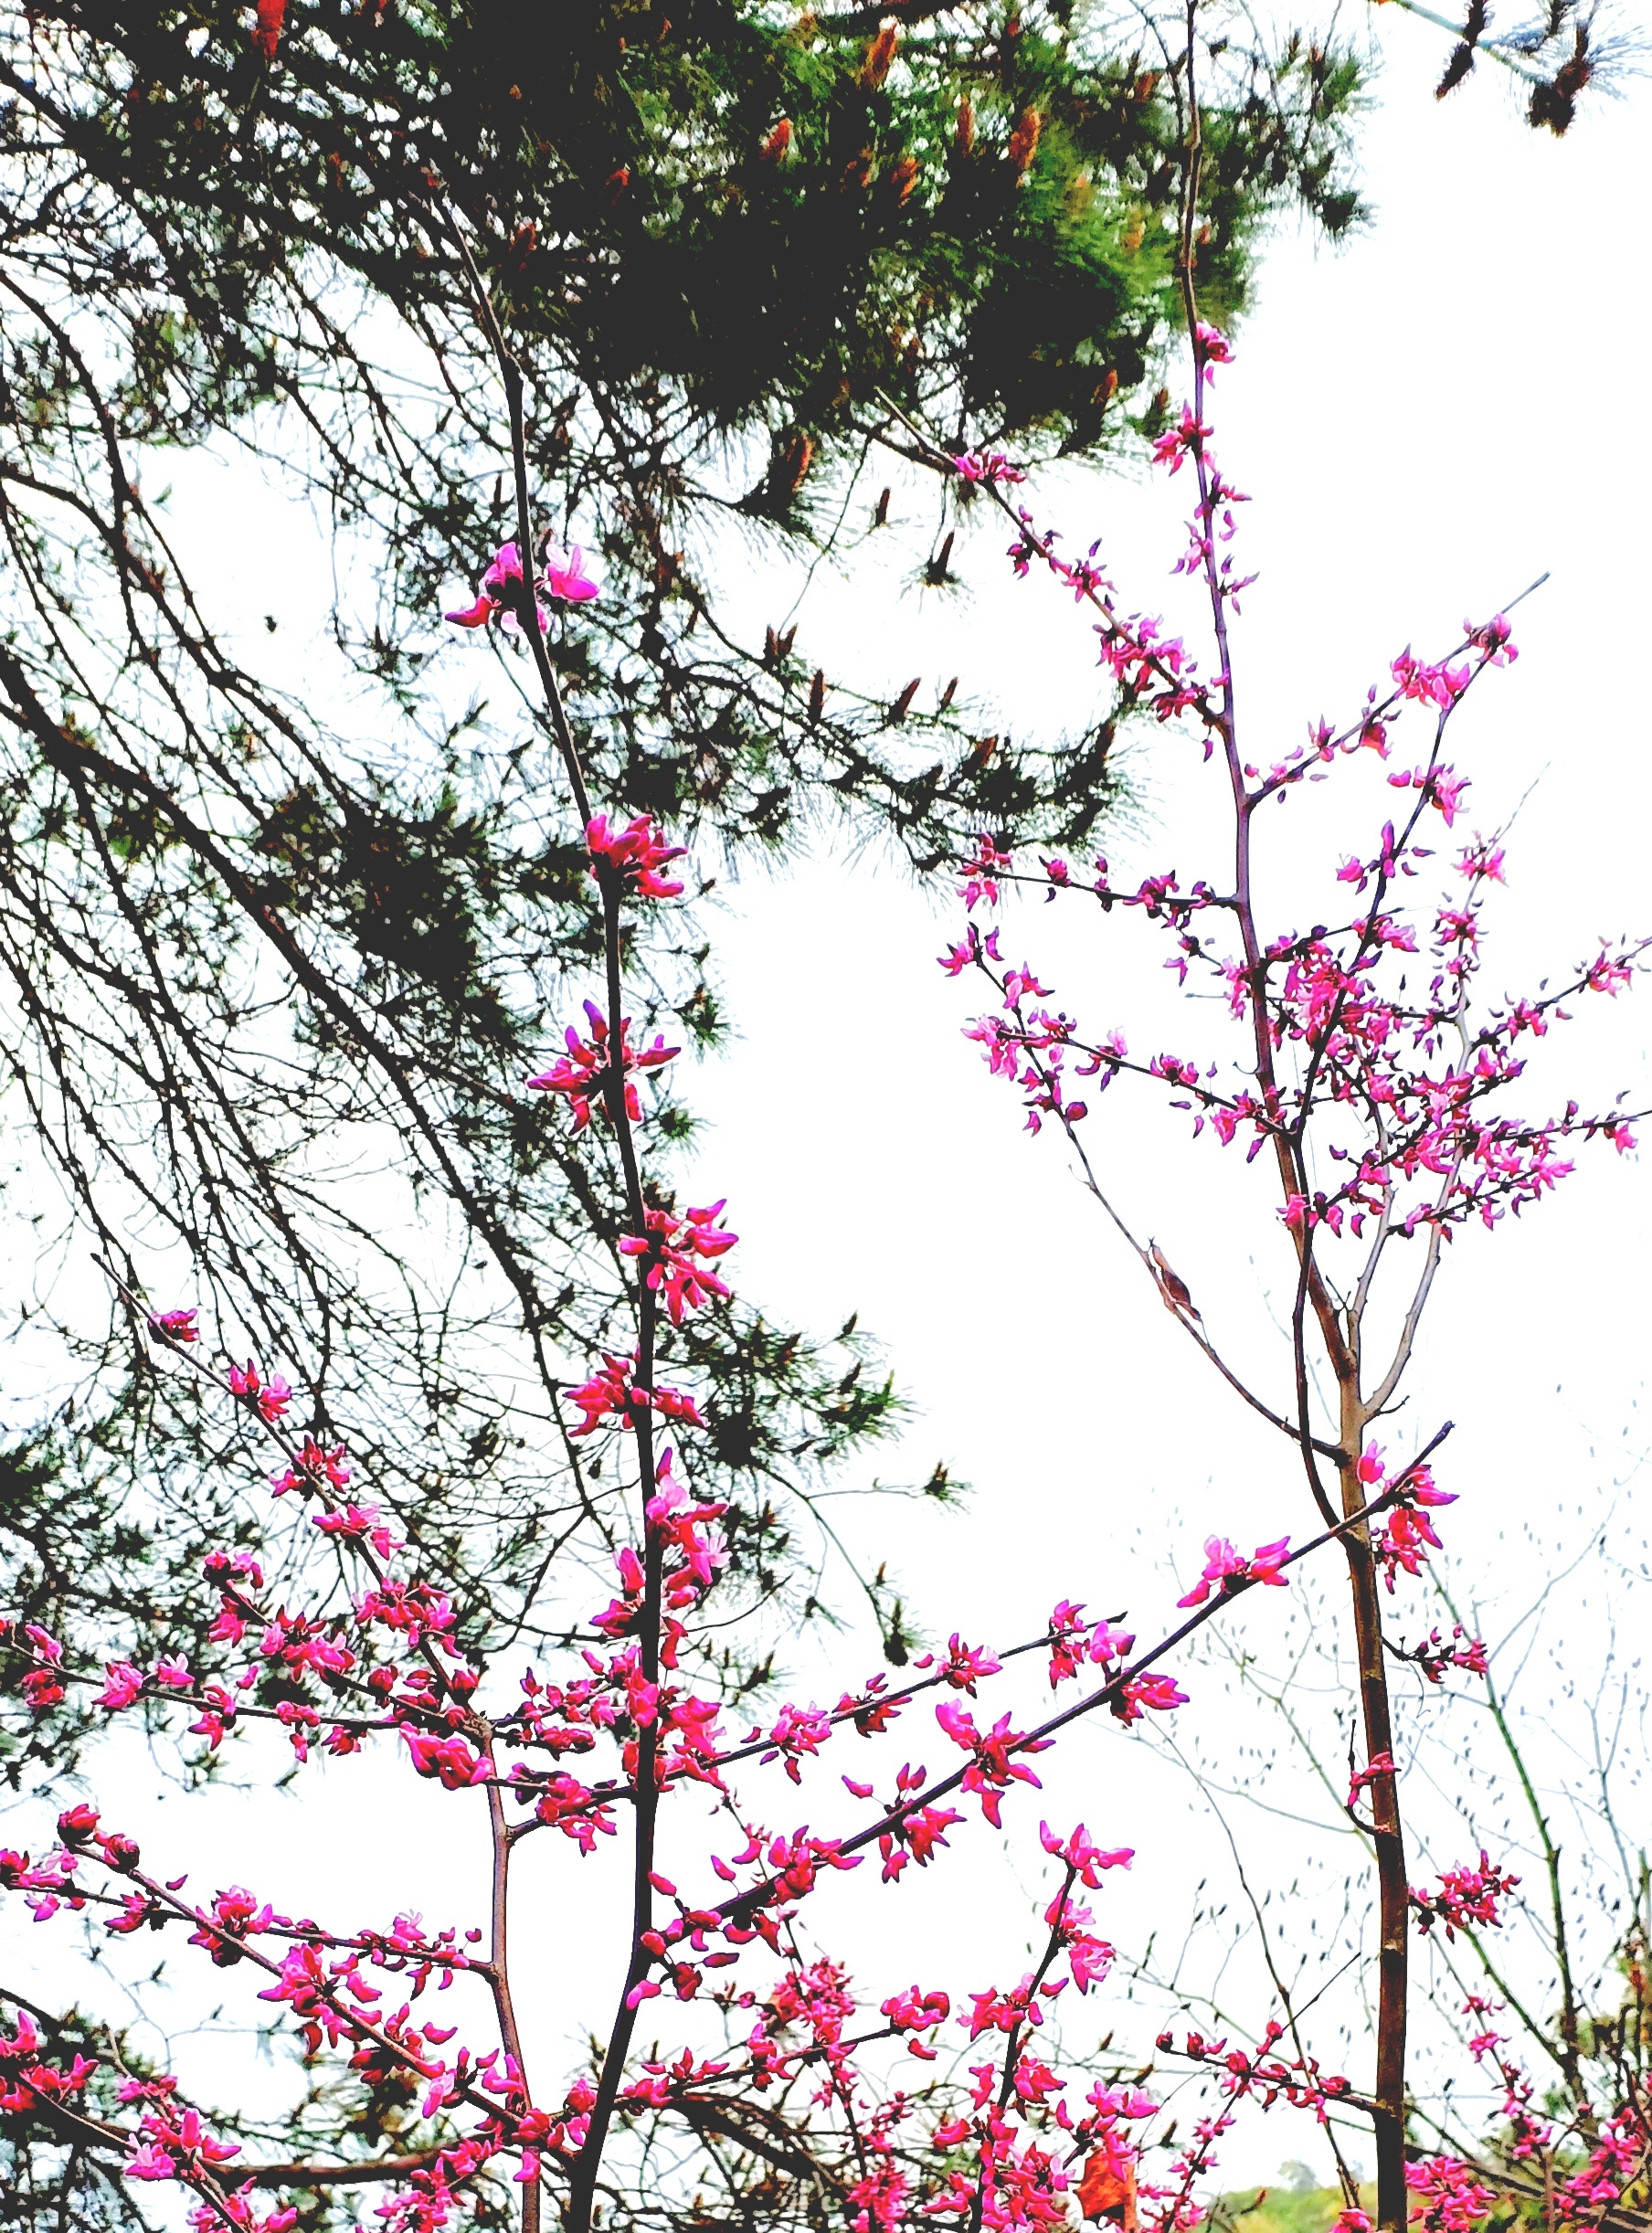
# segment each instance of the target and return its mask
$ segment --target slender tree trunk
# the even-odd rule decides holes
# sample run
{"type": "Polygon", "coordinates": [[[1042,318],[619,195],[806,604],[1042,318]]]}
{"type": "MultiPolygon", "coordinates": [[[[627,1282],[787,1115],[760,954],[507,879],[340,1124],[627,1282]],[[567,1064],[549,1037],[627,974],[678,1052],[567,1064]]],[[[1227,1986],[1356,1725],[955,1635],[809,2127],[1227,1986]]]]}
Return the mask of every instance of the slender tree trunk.
{"type": "MultiPolygon", "coordinates": [[[[1409,1944],[1409,1903],[1403,1835],[1393,1770],[1390,1768],[1369,1785],[1379,1887],[1379,2000],[1373,2124],[1379,2233],[1405,2233],[1408,2194],[1404,2184],[1405,2063],[1409,1944]]],[[[1382,1642],[1379,1577],[1367,1530],[1363,1526],[1344,1537],[1350,1576],[1367,1762],[1393,1757],[1393,1730],[1382,1642]]],[[[1349,1359],[1352,1369],[1341,1381],[1340,1487],[1344,1514],[1358,1513],[1367,1498],[1358,1468],[1366,1421],[1359,1388],[1357,1348],[1349,1359]]]]}

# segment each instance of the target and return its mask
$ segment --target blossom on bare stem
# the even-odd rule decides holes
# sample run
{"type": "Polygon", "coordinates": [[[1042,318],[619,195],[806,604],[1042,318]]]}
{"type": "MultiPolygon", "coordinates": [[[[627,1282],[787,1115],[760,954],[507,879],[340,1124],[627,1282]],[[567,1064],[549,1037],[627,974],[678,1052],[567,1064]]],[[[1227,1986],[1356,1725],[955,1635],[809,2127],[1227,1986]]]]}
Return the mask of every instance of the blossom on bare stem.
{"type": "MultiPolygon", "coordinates": [[[[609,1019],[588,999],[584,1004],[589,1028],[588,1041],[571,1024],[565,1029],[565,1052],[544,1072],[525,1081],[530,1089],[565,1095],[574,1116],[573,1131],[577,1134],[589,1124],[594,1111],[607,1114],[605,1095],[616,1066],[609,1041],[609,1019]]],[[[661,1032],[648,1047],[634,1048],[630,1036],[630,1018],[620,1019],[618,1066],[622,1084],[625,1112],[631,1124],[641,1122],[641,1106],[633,1079],[635,1074],[657,1071],[680,1054],[680,1047],[666,1045],[661,1032]]]]}
{"type": "Polygon", "coordinates": [[[1288,1550],[1289,1535],[1258,1548],[1248,1561],[1226,1538],[1211,1537],[1205,1541],[1206,1562],[1199,1581],[1177,1603],[1181,1608],[1205,1603],[1213,1589],[1231,1593],[1253,1583],[1285,1587],[1286,1578],[1280,1568],[1288,1550]]]}
{"type": "MultiPolygon", "coordinates": [[[[478,594],[471,607],[447,610],[442,618],[465,629],[482,628],[498,617],[508,630],[521,629],[520,602],[524,593],[524,571],[519,543],[514,540],[501,545],[482,576],[478,594]]],[[[567,550],[553,543],[545,547],[543,566],[533,584],[540,632],[547,630],[552,615],[541,598],[542,594],[567,605],[588,602],[599,595],[598,586],[584,570],[584,554],[577,545],[567,550]]]]}
{"type": "Polygon", "coordinates": [[[686,848],[666,844],[657,834],[651,815],[639,815],[621,829],[611,827],[606,815],[598,815],[588,824],[586,838],[595,873],[612,873],[628,882],[642,897],[672,898],[681,895],[684,888],[682,882],[662,876],[659,872],[671,862],[685,856],[686,848]]]}
{"type": "Polygon", "coordinates": [[[245,1367],[231,1365],[228,1371],[228,1383],[231,1392],[240,1398],[268,1424],[274,1424],[281,1419],[293,1400],[293,1392],[285,1379],[277,1373],[263,1381],[253,1360],[249,1360],[245,1367]]]}

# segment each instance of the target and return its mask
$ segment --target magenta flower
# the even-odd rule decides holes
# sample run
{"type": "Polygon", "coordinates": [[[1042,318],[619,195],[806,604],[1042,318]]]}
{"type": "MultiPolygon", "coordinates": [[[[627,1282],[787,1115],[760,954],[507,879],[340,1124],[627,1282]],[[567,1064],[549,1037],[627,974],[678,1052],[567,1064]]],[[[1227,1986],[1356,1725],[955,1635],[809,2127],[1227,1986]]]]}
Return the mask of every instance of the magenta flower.
{"type": "Polygon", "coordinates": [[[166,2181],[176,2177],[177,2165],[175,2159],[153,2143],[145,2143],[137,2147],[124,2167],[125,2176],[140,2180],[166,2181]]]}
{"type": "Polygon", "coordinates": [[[959,477],[973,485],[1015,484],[1024,482],[1027,476],[1024,471],[1012,465],[1004,453],[978,451],[955,456],[951,461],[959,477]]]}
{"type": "Polygon", "coordinates": [[[491,1772],[488,1762],[472,1752],[462,1738],[453,1735],[444,1741],[412,1730],[404,1724],[400,1731],[409,1749],[413,1766],[421,1776],[437,1778],[447,1790],[459,1790],[485,1780],[491,1772]]]}
{"type": "Polygon", "coordinates": [[[148,1322],[152,1331],[180,1343],[195,1342],[199,1337],[195,1322],[198,1312],[192,1308],[152,1314],[148,1322]]]}
{"type": "Polygon", "coordinates": [[[1280,1570],[1288,1550],[1289,1536],[1258,1548],[1249,1561],[1226,1539],[1210,1538],[1205,1542],[1206,1563],[1200,1579],[1188,1593],[1176,1602],[1182,1608],[1206,1603],[1213,1587],[1227,1592],[1255,1582],[1273,1586],[1285,1586],[1285,1578],[1280,1570]]]}
{"type": "Polygon", "coordinates": [[[1482,1638],[1469,1637],[1460,1624],[1454,1626],[1450,1641],[1444,1641],[1438,1626],[1432,1629],[1428,1637],[1404,1655],[1414,1660],[1430,1683],[1438,1687],[1443,1681],[1446,1668],[1455,1668],[1481,1675],[1489,1673],[1487,1647],[1482,1638]]]}
{"type": "MultiPolygon", "coordinates": [[[[728,1508],[722,1502],[694,1503],[672,1472],[672,1452],[667,1448],[656,1470],[656,1494],[647,1501],[646,1517],[657,1539],[681,1560],[681,1572],[691,1576],[703,1588],[708,1588],[729,1556],[722,1531],[715,1523],[728,1508]]],[[[667,1576],[673,1603],[679,1599],[675,1575],[667,1576]]]]}
{"type": "Polygon", "coordinates": [[[1149,1674],[1133,1678],[1126,1684],[1111,1709],[1118,1720],[1129,1723],[1140,1719],[1144,1709],[1167,1712],[1189,1701],[1171,1677],[1149,1674]]]}
{"type": "Polygon", "coordinates": [[[482,627],[501,609],[496,600],[480,595],[469,608],[444,611],[444,620],[467,628],[482,627]]]}
{"type": "Polygon", "coordinates": [[[282,1376],[273,1374],[267,1383],[262,1381],[252,1360],[249,1360],[245,1368],[230,1366],[228,1382],[231,1392],[242,1398],[258,1412],[266,1423],[274,1424],[280,1421],[292,1401],[292,1391],[282,1376]]]}
{"type": "MultiPolygon", "coordinates": [[[[607,1114],[603,1090],[611,1072],[609,1021],[598,1007],[588,1000],[584,1003],[590,1028],[590,1041],[582,1040],[575,1027],[567,1026],[564,1034],[567,1052],[545,1072],[526,1081],[529,1089],[565,1094],[574,1113],[574,1132],[584,1130],[594,1112],[607,1114]]],[[[624,1080],[624,1103],[628,1117],[633,1124],[641,1121],[641,1102],[629,1073],[659,1069],[682,1051],[677,1047],[667,1047],[660,1033],[651,1046],[637,1050],[630,1042],[629,1018],[622,1018],[620,1025],[620,1066],[624,1080]]]]}
{"type": "Polygon", "coordinates": [[[1040,1839],[1045,1852],[1065,1861],[1081,1882],[1093,1890],[1100,1888],[1099,1871],[1129,1865],[1134,1857],[1134,1848],[1099,1848],[1090,1839],[1085,1824],[1078,1824],[1064,1842],[1045,1823],[1040,1823],[1040,1839]]]}
{"type": "Polygon", "coordinates": [[[514,540],[500,546],[482,577],[479,595],[470,609],[445,612],[444,619],[469,629],[482,626],[497,615],[510,609],[523,576],[519,546],[514,540]]]}
{"type": "Polygon", "coordinates": [[[718,1229],[715,1221],[725,1206],[721,1201],[706,1208],[689,1208],[681,1221],[658,1207],[645,1210],[646,1234],[620,1236],[620,1253],[643,1260],[639,1268],[644,1283],[651,1291],[664,1290],[668,1313],[673,1325],[681,1325],[685,1315],[714,1298],[727,1299],[731,1290],[698,1259],[715,1259],[736,1244],[738,1235],[718,1229]]]}
{"type": "Polygon", "coordinates": [[[500,598],[512,596],[522,579],[523,571],[519,545],[514,540],[500,546],[481,582],[483,593],[500,598]]]}
{"type": "Polygon", "coordinates": [[[1401,696],[1448,712],[1470,681],[1470,671],[1466,665],[1454,669],[1446,661],[1428,663],[1416,661],[1408,646],[1390,665],[1401,696]]]}
{"type": "Polygon", "coordinates": [[[686,848],[667,845],[657,836],[651,815],[635,816],[622,830],[611,826],[607,816],[599,813],[588,824],[586,835],[594,872],[599,874],[603,864],[631,880],[641,895],[664,899],[681,895],[684,887],[681,882],[658,873],[666,863],[686,855],[686,848]]]}
{"type": "MultiPolygon", "coordinates": [[[[498,616],[508,630],[519,628],[518,606],[524,577],[520,546],[514,540],[501,545],[482,576],[478,596],[469,608],[444,612],[444,619],[469,630],[482,627],[498,616]]],[[[553,543],[545,548],[543,574],[535,579],[535,606],[542,632],[548,628],[551,616],[546,606],[538,600],[541,594],[569,604],[587,602],[599,595],[597,583],[585,573],[583,551],[577,545],[567,551],[553,543]]]]}
{"type": "Polygon", "coordinates": [[[650,1407],[666,1417],[701,1428],[706,1423],[693,1398],[672,1387],[658,1385],[651,1391],[631,1380],[637,1359],[634,1351],[629,1359],[604,1354],[601,1369],[586,1383],[565,1391],[568,1401],[578,1406],[583,1415],[581,1423],[568,1431],[573,1440],[590,1434],[606,1419],[615,1417],[624,1430],[632,1429],[637,1413],[650,1407]]]}
{"type": "MultiPolygon", "coordinates": [[[[1001,1671],[1001,1662],[985,1646],[968,1646],[955,1632],[949,1639],[948,1661],[943,1672],[945,1680],[953,1688],[964,1689],[973,1698],[979,1681],[1001,1671]]],[[[934,1663],[932,1655],[917,1662],[919,1666],[934,1663]]]]}
{"type": "Polygon", "coordinates": [[[1246,1562],[1229,1540],[1212,1537],[1205,1543],[1206,1561],[1202,1576],[1189,1593],[1177,1601],[1179,1607],[1189,1607],[1204,1603],[1209,1598],[1213,1586],[1222,1587],[1231,1576],[1242,1576],[1246,1572],[1246,1562]]]}
{"type": "Polygon", "coordinates": [[[1518,1876],[1494,1868],[1486,1851],[1481,1849],[1477,1868],[1470,1865],[1443,1872],[1434,1893],[1424,1893],[1412,1887],[1410,1896],[1422,1934],[1426,1935],[1436,1921],[1444,1924],[1448,1941],[1457,1929],[1476,1926],[1493,1928],[1500,1925],[1499,1902],[1510,1896],[1521,1880],[1518,1876]]]}
{"type": "Polygon", "coordinates": [[[566,552],[552,545],[545,553],[544,582],[550,595],[567,603],[583,603],[596,598],[599,593],[598,584],[584,572],[584,553],[577,544],[566,552]]]}
{"type": "Polygon", "coordinates": [[[1406,2164],[1404,2175],[1407,2187],[1421,2199],[1411,2221],[1424,2233],[1469,2233],[1489,2215],[1498,2198],[1476,2178],[1469,2166],[1458,2159],[1445,2156],[1406,2164]]]}
{"type": "Polygon", "coordinates": [[[1212,428],[1197,419],[1190,407],[1184,403],[1180,422],[1156,440],[1151,460],[1156,464],[1169,464],[1172,476],[1178,472],[1190,454],[1198,454],[1200,447],[1211,435],[1212,428]]]}
{"type": "Polygon", "coordinates": [[[106,1664],[106,1684],[92,1702],[111,1711],[123,1709],[133,1703],[142,1690],[144,1678],[139,1669],[129,1662],[118,1660],[106,1664]]]}

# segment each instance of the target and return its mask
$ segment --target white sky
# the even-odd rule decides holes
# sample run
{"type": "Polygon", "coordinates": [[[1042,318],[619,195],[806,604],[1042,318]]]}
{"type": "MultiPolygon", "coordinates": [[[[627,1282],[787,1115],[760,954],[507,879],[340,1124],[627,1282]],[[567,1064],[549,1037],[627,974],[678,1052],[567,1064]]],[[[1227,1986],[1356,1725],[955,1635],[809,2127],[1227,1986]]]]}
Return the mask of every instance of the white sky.
{"type": "MultiPolygon", "coordinates": [[[[1241,527],[1262,579],[1246,599],[1237,660],[1254,757],[1275,757],[1318,713],[1350,710],[1408,640],[1434,653],[1546,568],[1550,585],[1521,610],[1519,666],[1482,685],[1453,736],[1480,828],[1519,812],[1489,980],[1516,986],[1592,950],[1596,933],[1652,923],[1648,878],[1647,556],[1643,516],[1644,253],[1638,245],[1647,95],[1592,106],[1566,144],[1528,132],[1489,69],[1444,110],[1428,97],[1442,49],[1422,26],[1383,17],[1391,65],[1365,145],[1377,224],[1340,255],[1281,241],[1214,398],[1223,463],[1253,497],[1241,527]]],[[[884,1477],[920,1480],[938,1455],[976,1488],[967,1519],[844,1506],[845,1531],[907,1574],[931,1628],[1013,1642],[1066,1594],[1154,1631],[1213,1530],[1252,1543],[1309,1524],[1289,1457],[1207,1376],[1071,1171],[1058,1139],[1024,1138],[1016,1104],[958,1034],[973,1001],[933,966],[958,923],[898,875],[825,856],[777,881],[751,878],[728,892],[719,953],[740,1042],[688,1084],[705,1119],[690,1199],[728,1195],[741,1292],[817,1330],[858,1309],[920,1413],[884,1477]]],[[[1496,1641],[1603,1521],[1633,1563],[1644,1559],[1647,1167],[1601,1149],[1541,1212],[1452,1252],[1396,1443],[1458,1423],[1440,1471],[1463,1501],[1444,1516],[1455,1584],[1482,1603],[1496,1641]]],[[[206,1807],[185,1837],[160,1777],[128,1761],[103,1787],[152,1849],[186,1845],[200,1883],[245,1876],[249,1822],[258,1823],[259,1889],[291,1911],[387,1913],[390,1886],[436,1921],[480,1919],[482,1882],[450,1804],[395,1783],[426,1835],[387,1856],[375,1835],[384,1786],[355,1771],[326,1779],[348,1828],[342,1846],[317,1834],[317,1804],[206,1807]]],[[[1094,694],[1093,639],[1051,584],[1012,582],[987,539],[968,604],[896,596],[869,575],[817,586],[799,638],[829,665],[837,630],[874,629],[888,683],[989,671],[1009,726],[1084,716],[1094,694]]],[[[1218,1336],[1283,1389],[1276,1321],[1287,1261],[1263,1189],[1117,1086],[1089,1126],[1124,1214],[1161,1239],[1218,1336]]],[[[1134,1877],[1097,1902],[1122,1948],[1177,1931],[1193,1883],[1226,1868],[1223,1837],[1183,1777],[1109,1730],[1073,1746],[1050,1791],[1051,1814],[1139,1849],[1134,1877]]],[[[1342,1860],[1333,1817],[1297,1769],[1268,1766],[1279,1731],[1210,1671],[1184,1716],[1247,1794],[1228,1814],[1261,1882],[1342,1860]],[[1263,1808],[1313,1811],[1318,1835],[1263,1808]]],[[[1125,927],[1072,909],[1014,913],[1004,942],[1096,1028],[1165,1013],[1158,953],[1125,927]]],[[[1032,1913],[990,1868],[982,1854],[865,1925],[873,1950],[908,1968],[925,1934],[953,1990],[1008,1969],[1032,1913]],[[958,1944],[981,1947],[982,1975],[958,1974],[958,1944]]],[[[1184,487],[1061,474],[1029,492],[1039,513],[1081,546],[1098,533],[1125,598],[1150,610],[1170,606],[1184,487]]],[[[1594,1582],[1580,1577],[1505,1654],[1552,1742],[1546,1774],[1587,1771],[1586,1699],[1612,1649],[1594,1582]]],[[[589,1977],[568,1899],[587,1891],[571,1857],[524,1847],[526,1936],[547,1985],[528,2012],[542,2064],[608,2008],[606,1970],[589,1977]]],[[[1207,873],[1203,788],[1192,747],[1156,737],[1130,763],[1146,806],[1138,826],[1107,843],[1121,884],[1153,866],[1207,873]]],[[[1552,1071],[1581,1095],[1652,1103],[1647,993],[1586,1008],[1552,1071]]],[[[1266,837],[1262,876],[1292,923],[1312,918],[1304,876],[1336,848],[1320,800],[1266,837]]],[[[260,633],[295,552],[240,537],[218,584],[260,633]]],[[[1317,2151],[1307,2125],[1275,2121],[1235,2136],[1224,2160],[1235,2184],[1317,2151]]],[[[1448,1775],[1418,1769],[1422,1838],[1436,1868],[1461,1857],[1448,1775]]],[[[69,1942],[38,1931],[16,1953],[51,1993],[69,1942]]],[[[1245,1632],[1277,1655],[1286,1617],[1272,1595],[1245,1608],[1245,1632]]],[[[800,1658],[800,1689],[852,1678],[871,1662],[859,1639],[832,1674],[800,1658]]]]}

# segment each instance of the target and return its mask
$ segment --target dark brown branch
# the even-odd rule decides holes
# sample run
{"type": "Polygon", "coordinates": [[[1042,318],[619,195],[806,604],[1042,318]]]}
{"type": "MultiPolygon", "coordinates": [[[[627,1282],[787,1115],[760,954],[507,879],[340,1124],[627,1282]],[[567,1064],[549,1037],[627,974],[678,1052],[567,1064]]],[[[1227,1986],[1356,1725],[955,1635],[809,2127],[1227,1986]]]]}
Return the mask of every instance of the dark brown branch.
{"type": "Polygon", "coordinates": [[[403,2154],[349,2163],[327,2164],[296,2161],[242,2166],[231,2164],[222,2167],[218,2175],[226,2187],[317,2187],[393,2180],[432,2167],[444,2151],[431,2147],[403,2154]]]}

